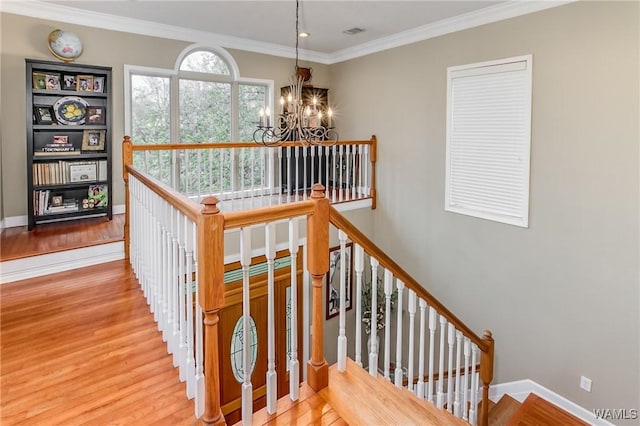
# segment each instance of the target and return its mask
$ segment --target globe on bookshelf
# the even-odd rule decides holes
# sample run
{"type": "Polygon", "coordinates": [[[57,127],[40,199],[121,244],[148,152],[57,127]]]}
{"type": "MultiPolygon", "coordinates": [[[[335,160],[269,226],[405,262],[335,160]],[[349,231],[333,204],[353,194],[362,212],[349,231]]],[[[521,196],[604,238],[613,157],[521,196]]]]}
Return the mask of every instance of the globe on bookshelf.
{"type": "Polygon", "coordinates": [[[51,53],[57,58],[65,62],[72,62],[82,54],[83,50],[83,46],[79,37],[72,32],[64,31],[60,29],[56,29],[49,34],[48,39],[48,46],[51,53]]]}

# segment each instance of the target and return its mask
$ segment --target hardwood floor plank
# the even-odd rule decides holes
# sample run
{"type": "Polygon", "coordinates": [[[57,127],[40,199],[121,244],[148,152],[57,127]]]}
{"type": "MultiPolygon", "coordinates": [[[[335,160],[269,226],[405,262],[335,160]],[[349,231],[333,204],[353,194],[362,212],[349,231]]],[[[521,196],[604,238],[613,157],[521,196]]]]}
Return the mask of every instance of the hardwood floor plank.
{"type": "Polygon", "coordinates": [[[106,217],[90,218],[77,221],[61,222],[37,225],[32,231],[28,231],[26,226],[7,228],[0,233],[0,261],[13,260],[48,253],[57,252],[113,242],[122,241],[124,237],[123,229],[125,219],[124,214],[113,215],[113,220],[109,221],[106,217]]]}
{"type": "Polygon", "coordinates": [[[179,381],[178,375],[150,313],[135,277],[124,260],[7,284],[0,286],[0,390],[2,394],[0,421],[3,425],[79,425],[196,424],[193,402],[186,399],[185,385],[179,381]]]}

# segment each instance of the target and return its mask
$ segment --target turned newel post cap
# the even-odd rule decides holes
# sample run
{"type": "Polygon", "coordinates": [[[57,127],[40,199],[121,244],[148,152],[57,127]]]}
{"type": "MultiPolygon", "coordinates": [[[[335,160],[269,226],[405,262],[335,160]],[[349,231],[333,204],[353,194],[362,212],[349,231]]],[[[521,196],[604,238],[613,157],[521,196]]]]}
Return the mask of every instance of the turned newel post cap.
{"type": "Polygon", "coordinates": [[[219,199],[213,196],[209,196],[209,197],[204,198],[201,203],[203,207],[201,211],[204,214],[216,214],[220,212],[219,208],[217,206],[218,201],[219,203],[219,199]]]}
{"type": "Polygon", "coordinates": [[[321,184],[317,183],[312,186],[312,190],[311,197],[312,199],[316,199],[325,198],[325,187],[321,184]]]}
{"type": "Polygon", "coordinates": [[[492,333],[490,330],[485,330],[483,334],[483,339],[488,340],[493,340],[492,333]]]}
{"type": "Polygon", "coordinates": [[[125,135],[124,138],[123,142],[127,143],[131,143],[131,137],[127,135],[125,135]]]}

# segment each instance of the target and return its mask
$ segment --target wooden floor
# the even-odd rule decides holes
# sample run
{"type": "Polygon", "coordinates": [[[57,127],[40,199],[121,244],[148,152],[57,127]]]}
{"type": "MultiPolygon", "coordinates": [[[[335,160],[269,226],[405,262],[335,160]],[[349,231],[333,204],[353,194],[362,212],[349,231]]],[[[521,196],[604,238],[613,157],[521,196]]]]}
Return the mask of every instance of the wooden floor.
{"type": "Polygon", "coordinates": [[[184,384],[179,382],[178,375],[137,284],[126,261],[117,261],[105,264],[7,284],[0,286],[0,322],[1,351],[0,374],[1,407],[0,423],[4,425],[195,425],[193,402],[186,399],[184,384]]]}
{"type": "Polygon", "coordinates": [[[49,253],[86,247],[120,241],[124,238],[124,228],[125,214],[113,215],[113,220],[109,221],[106,217],[91,218],[75,221],[61,222],[37,225],[32,231],[28,231],[26,226],[8,228],[4,229],[0,235],[0,261],[6,261],[49,253]]]}

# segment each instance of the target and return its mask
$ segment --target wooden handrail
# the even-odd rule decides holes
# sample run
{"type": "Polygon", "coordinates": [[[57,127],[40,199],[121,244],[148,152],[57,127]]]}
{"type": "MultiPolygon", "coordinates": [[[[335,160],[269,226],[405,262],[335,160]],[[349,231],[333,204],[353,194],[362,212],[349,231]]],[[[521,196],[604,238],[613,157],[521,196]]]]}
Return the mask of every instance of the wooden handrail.
{"type": "Polygon", "coordinates": [[[143,173],[131,165],[126,165],[126,172],[134,176],[148,187],[154,192],[159,195],[186,216],[193,222],[197,222],[201,208],[199,204],[184,195],[178,191],[150,176],[143,173]]]}
{"type": "Polygon", "coordinates": [[[392,259],[385,253],[347,219],[334,207],[330,205],[330,221],[332,224],[346,233],[352,241],[363,247],[364,251],[370,255],[376,258],[383,267],[389,270],[409,288],[436,310],[465,335],[484,352],[490,351],[488,343],[474,332],[425,289],[392,259]]]}
{"type": "Polygon", "coordinates": [[[230,229],[248,226],[255,224],[275,221],[283,219],[312,214],[315,208],[315,202],[308,200],[249,210],[239,211],[224,213],[224,224],[225,230],[230,229]]]}
{"type": "MultiPolygon", "coordinates": [[[[151,151],[164,150],[203,149],[243,148],[261,148],[265,146],[252,142],[226,142],[206,143],[183,143],[161,144],[142,144],[132,145],[132,151],[151,151]]],[[[341,140],[336,143],[328,142],[322,142],[321,146],[348,145],[375,145],[375,136],[370,140],[341,140]]],[[[289,141],[273,147],[295,147],[310,146],[306,143],[301,141],[289,141]]]]}

